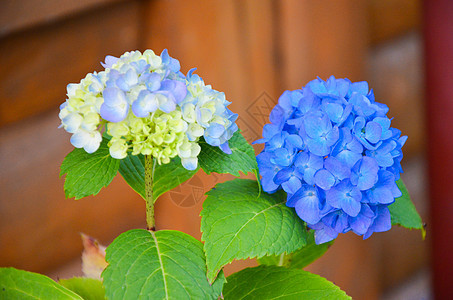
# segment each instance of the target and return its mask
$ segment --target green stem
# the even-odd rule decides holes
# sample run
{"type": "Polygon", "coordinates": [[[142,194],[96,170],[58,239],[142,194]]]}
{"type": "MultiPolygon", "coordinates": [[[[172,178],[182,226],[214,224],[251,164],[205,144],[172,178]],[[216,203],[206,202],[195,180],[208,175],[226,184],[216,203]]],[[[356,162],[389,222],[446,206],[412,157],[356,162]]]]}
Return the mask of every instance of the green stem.
{"type": "Polygon", "coordinates": [[[288,254],[282,253],[279,258],[279,262],[278,262],[277,266],[281,266],[288,267],[291,261],[292,254],[288,254]]]}
{"type": "Polygon", "coordinates": [[[277,266],[283,266],[284,261],[284,257],[285,255],[286,254],[282,253],[279,258],[279,262],[278,262],[277,266]]]}
{"type": "Polygon", "coordinates": [[[145,198],[146,204],[146,214],[147,230],[155,231],[154,205],[153,192],[153,159],[151,155],[145,155],[145,182],[146,200],[145,198]]]}

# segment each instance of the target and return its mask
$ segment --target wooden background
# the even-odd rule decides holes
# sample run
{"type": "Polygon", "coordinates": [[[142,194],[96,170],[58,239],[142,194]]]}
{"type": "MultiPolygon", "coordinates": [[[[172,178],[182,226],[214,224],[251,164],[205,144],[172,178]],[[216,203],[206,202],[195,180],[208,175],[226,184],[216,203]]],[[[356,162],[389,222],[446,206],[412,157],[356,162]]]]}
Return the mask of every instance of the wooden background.
{"type": "MultiPolygon", "coordinates": [[[[284,90],[299,88],[318,75],[324,79],[331,75],[369,81],[379,101],[389,105],[394,127],[400,128],[409,138],[405,151],[406,180],[419,210],[426,216],[424,166],[423,79],[420,44],[420,2],[411,0],[365,1],[356,0],[306,1],[289,0],[281,1],[260,0],[232,1],[136,0],[132,1],[108,0],[55,0],[15,1],[5,0],[0,5],[0,266],[10,266],[50,274],[79,258],[82,247],[78,233],[84,232],[107,244],[123,231],[144,226],[144,202],[128,188],[119,176],[96,196],[76,201],[64,198],[63,179],[58,176],[60,163],[71,148],[69,135],[59,128],[58,107],[65,99],[66,84],[79,81],[86,73],[102,69],[99,63],[108,54],[117,56],[128,50],[152,48],[157,54],[167,47],[171,56],[180,60],[183,73],[195,66],[204,80],[218,90],[225,92],[233,110],[240,115],[239,125],[250,141],[259,137],[268,113],[284,90]]],[[[409,232],[397,228],[385,234],[377,234],[365,242],[352,234],[341,236],[326,256],[308,268],[335,282],[356,299],[376,299],[385,291],[397,285],[427,265],[427,249],[418,232],[409,232]]],[[[181,230],[198,237],[203,192],[228,176],[207,176],[199,172],[193,180],[161,198],[157,205],[158,229],[169,228],[181,230]]],[[[227,267],[228,274],[245,265],[254,265],[254,261],[241,261],[227,267]]]]}

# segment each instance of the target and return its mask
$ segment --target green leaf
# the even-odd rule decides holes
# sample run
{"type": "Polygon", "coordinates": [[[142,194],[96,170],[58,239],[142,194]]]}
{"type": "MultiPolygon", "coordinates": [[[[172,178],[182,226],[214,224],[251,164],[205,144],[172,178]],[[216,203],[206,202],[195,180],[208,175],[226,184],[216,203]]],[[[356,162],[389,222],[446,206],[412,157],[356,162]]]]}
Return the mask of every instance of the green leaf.
{"type": "Polygon", "coordinates": [[[113,179],[117,173],[119,167],[120,161],[111,157],[107,145],[108,141],[104,138],[98,150],[90,155],[83,149],[76,148],[66,156],[61,166],[60,176],[66,173],[64,188],[66,197],[69,198],[75,197],[76,200],[90,195],[95,195],[100,191],[102,187],[106,187],[113,179]]]}
{"type": "Polygon", "coordinates": [[[182,166],[181,161],[179,157],[174,157],[169,164],[156,165],[154,175],[153,188],[154,202],[160,196],[166,192],[180,185],[194,176],[198,172],[199,168],[193,171],[189,171],[182,166]]]}
{"type": "Polygon", "coordinates": [[[120,173],[125,180],[132,189],[145,199],[146,198],[145,185],[145,169],[144,156],[140,154],[141,155],[133,155],[129,154],[126,158],[122,159],[120,163],[119,170],[120,173]]]}
{"type": "Polygon", "coordinates": [[[391,216],[392,224],[395,225],[395,224],[410,229],[418,229],[422,230],[423,238],[425,235],[425,231],[423,225],[422,220],[410,198],[410,196],[406,187],[401,178],[396,182],[402,194],[402,196],[396,199],[394,203],[388,206],[391,216]]]}
{"type": "Polygon", "coordinates": [[[306,232],[304,223],[297,215],[294,209],[286,206],[286,194],[282,191],[271,195],[263,192],[260,194],[256,180],[236,179],[221,184],[217,184],[215,188],[208,192],[208,196],[203,205],[201,226],[202,238],[207,259],[208,279],[212,282],[221,268],[235,259],[244,259],[250,257],[261,257],[265,255],[273,255],[285,252],[290,253],[300,248],[306,244],[306,232]]]}
{"type": "Polygon", "coordinates": [[[19,270],[12,268],[0,268],[0,299],[78,299],[82,299],[81,297],[68,289],[58,284],[50,278],[40,274],[19,270]]]}
{"type": "Polygon", "coordinates": [[[106,249],[106,259],[109,265],[102,274],[107,297],[112,299],[216,299],[221,293],[222,287],[225,279],[223,275],[218,278],[213,285],[209,284],[206,277],[206,266],[202,243],[189,235],[178,231],[164,230],[156,232],[136,229],[122,234],[106,249]]]}
{"type": "Polygon", "coordinates": [[[212,172],[219,173],[219,174],[228,173],[236,176],[240,176],[240,172],[246,174],[249,172],[257,173],[258,168],[253,147],[249,144],[238,130],[229,141],[229,145],[232,151],[232,154],[225,154],[219,147],[215,147],[208,144],[202,139],[200,141],[201,151],[198,157],[199,164],[204,171],[208,174],[212,172]]]}
{"type": "Polygon", "coordinates": [[[105,300],[105,290],[103,285],[101,281],[96,279],[91,278],[79,277],[73,277],[75,278],[60,280],[59,282],[61,285],[81,296],[85,300],[105,300]]]}
{"type": "Polygon", "coordinates": [[[292,253],[288,254],[282,254],[278,256],[265,256],[257,260],[261,265],[281,265],[287,267],[300,269],[304,268],[313,262],[324,254],[330,247],[334,241],[317,245],[314,239],[314,231],[310,230],[308,236],[307,241],[307,245],[296,251],[292,253]]]}
{"type": "Polygon", "coordinates": [[[321,276],[305,271],[297,269],[288,269],[283,267],[273,266],[257,266],[259,267],[245,269],[228,277],[223,292],[225,300],[232,299],[236,300],[245,299],[335,299],[352,299],[347,294],[338,287],[321,276]]]}
{"type": "MultiPolygon", "coordinates": [[[[154,202],[163,194],[190,179],[197,173],[198,169],[191,171],[184,168],[179,157],[174,157],[169,163],[160,165],[156,163],[154,173],[153,190],[154,202]]],[[[141,155],[129,155],[121,161],[119,169],[120,173],[129,185],[140,195],[145,199],[145,167],[144,156],[140,154],[141,155]]]]}

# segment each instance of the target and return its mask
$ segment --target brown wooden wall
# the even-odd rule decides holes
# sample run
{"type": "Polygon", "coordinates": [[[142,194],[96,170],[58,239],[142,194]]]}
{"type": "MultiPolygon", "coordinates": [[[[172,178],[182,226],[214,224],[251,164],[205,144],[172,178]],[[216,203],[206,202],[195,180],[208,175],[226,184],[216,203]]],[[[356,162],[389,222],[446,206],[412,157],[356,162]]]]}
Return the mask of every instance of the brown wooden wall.
{"type": "MultiPolygon", "coordinates": [[[[78,232],[85,232],[107,243],[124,230],[144,226],[144,204],[119,177],[98,195],[77,201],[64,198],[63,179],[58,177],[60,163],[71,148],[68,134],[58,127],[58,105],[64,101],[66,84],[79,81],[86,73],[101,69],[100,63],[107,54],[118,55],[128,50],[152,48],[157,54],[167,47],[172,56],[180,60],[183,73],[195,66],[202,77],[215,88],[225,92],[233,110],[240,115],[239,125],[249,140],[258,139],[267,114],[284,90],[298,88],[317,76],[324,78],[333,75],[358,80],[368,80],[378,86],[375,92],[380,101],[389,104],[393,115],[402,120],[396,124],[410,137],[407,148],[410,157],[417,157],[423,150],[422,88],[415,86],[413,68],[417,68],[417,52],[404,63],[386,59],[385,47],[412,31],[416,37],[419,24],[419,1],[403,0],[381,1],[336,0],[326,1],[271,0],[225,1],[144,0],[140,1],[86,0],[6,1],[0,3],[0,265],[17,267],[33,271],[48,272],[78,257],[82,248],[78,232]],[[395,77],[406,89],[391,88],[395,77]]],[[[377,235],[366,241],[349,234],[340,238],[325,257],[310,268],[334,281],[357,299],[374,299],[385,289],[400,281],[426,263],[426,250],[417,233],[406,234],[396,229],[393,233],[377,235]]],[[[161,198],[157,205],[157,228],[170,228],[182,230],[199,238],[200,212],[203,192],[227,176],[207,176],[200,173],[191,182],[161,198]]],[[[255,262],[240,262],[227,267],[227,272],[233,272],[240,265],[249,265],[255,262]]]]}

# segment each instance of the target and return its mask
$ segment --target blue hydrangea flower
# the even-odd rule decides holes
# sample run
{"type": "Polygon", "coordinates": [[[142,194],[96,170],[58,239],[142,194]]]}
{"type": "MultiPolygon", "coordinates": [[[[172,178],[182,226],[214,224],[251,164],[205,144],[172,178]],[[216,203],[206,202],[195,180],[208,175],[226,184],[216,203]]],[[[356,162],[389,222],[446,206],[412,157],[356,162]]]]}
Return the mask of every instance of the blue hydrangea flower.
{"type": "Polygon", "coordinates": [[[388,107],[384,104],[376,102],[373,92],[365,81],[354,83],[347,79],[337,79],[332,76],[326,81],[317,78],[298,91],[284,91],[270,115],[270,124],[266,124],[263,129],[263,138],[256,142],[265,144],[264,149],[257,157],[263,190],[270,193],[283,189],[287,194],[287,206],[294,207],[299,217],[306,222],[309,228],[315,230],[315,240],[318,244],[333,240],[340,234],[350,231],[367,238],[374,232],[381,232],[391,229],[391,220],[388,208],[401,194],[396,184],[402,172],[401,163],[403,155],[401,149],[407,138],[397,129],[391,127],[391,120],[387,117],[388,107]]]}
{"type": "Polygon", "coordinates": [[[210,145],[219,147],[224,153],[232,154],[228,141],[238,129],[236,124],[237,114],[232,113],[227,107],[230,103],[225,98],[224,94],[213,89],[191,70],[187,76],[181,73],[179,61],[169,56],[166,48],[159,56],[149,49],[142,53],[138,51],[127,52],[120,57],[107,56],[103,65],[106,70],[89,74],[78,84],[68,84],[66,102],[61,105],[59,115],[64,129],[72,134],[71,143],[78,148],[83,148],[89,153],[96,152],[102,140],[102,131],[105,125],[108,134],[113,136],[108,144],[110,155],[117,159],[123,159],[129,154],[151,155],[160,163],[168,163],[174,156],[180,156],[183,167],[189,170],[195,170],[198,166],[198,156],[201,148],[198,143],[203,138],[210,145]]]}

